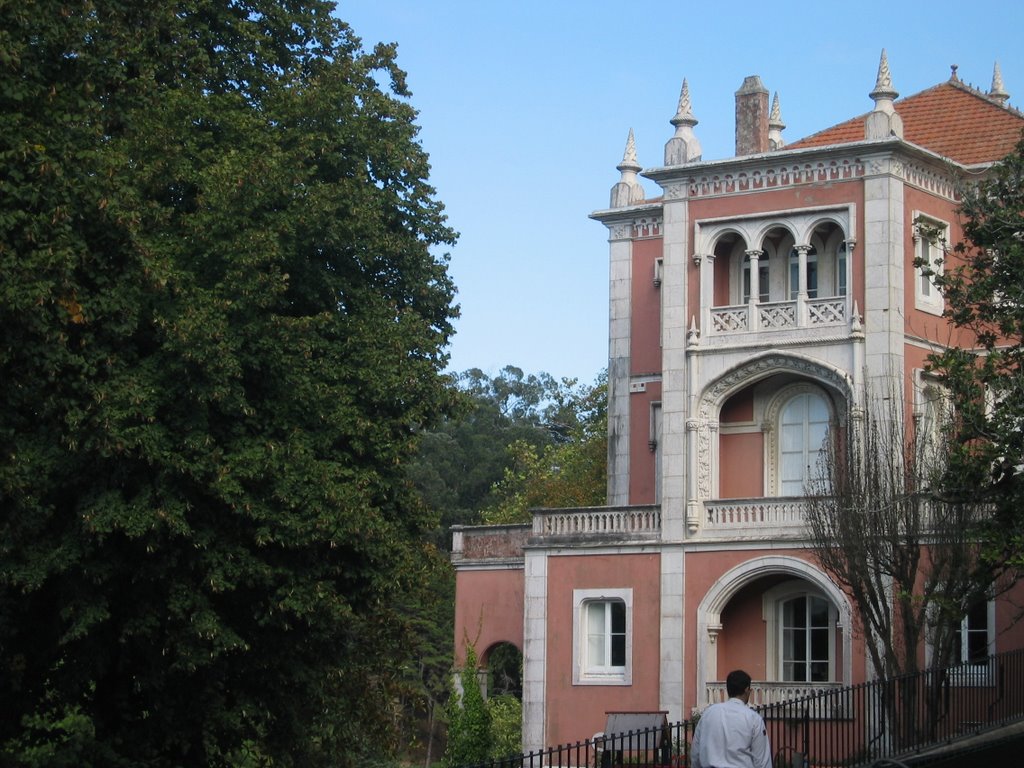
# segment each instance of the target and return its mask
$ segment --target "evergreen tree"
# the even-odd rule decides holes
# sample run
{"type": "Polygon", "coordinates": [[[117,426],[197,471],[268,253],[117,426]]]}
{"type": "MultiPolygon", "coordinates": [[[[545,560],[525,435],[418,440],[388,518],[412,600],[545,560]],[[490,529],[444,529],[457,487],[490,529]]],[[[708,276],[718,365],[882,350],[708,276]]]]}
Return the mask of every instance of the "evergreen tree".
{"type": "Polygon", "coordinates": [[[0,764],[98,766],[356,764],[360,753],[388,746],[397,671],[408,654],[407,625],[394,596],[419,584],[431,554],[418,541],[436,522],[414,498],[402,471],[416,436],[452,406],[450,383],[442,373],[454,309],[446,262],[431,250],[455,240],[434,197],[402,73],[389,46],[368,52],[322,0],[28,0],[0,5],[0,442],[0,764]]]}

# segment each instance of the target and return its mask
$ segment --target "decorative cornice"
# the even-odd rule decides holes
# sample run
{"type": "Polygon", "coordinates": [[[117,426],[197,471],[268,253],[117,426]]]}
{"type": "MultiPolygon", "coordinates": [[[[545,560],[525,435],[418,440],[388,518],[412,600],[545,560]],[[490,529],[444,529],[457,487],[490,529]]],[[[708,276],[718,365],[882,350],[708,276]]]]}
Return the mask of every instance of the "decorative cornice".
{"type": "Polygon", "coordinates": [[[632,238],[660,237],[663,233],[663,216],[646,216],[634,219],[632,226],[632,238]]]}
{"type": "Polygon", "coordinates": [[[909,185],[953,201],[958,199],[956,187],[954,180],[951,176],[929,168],[924,165],[905,161],[900,169],[903,180],[909,185]]]}
{"type": "MultiPolygon", "coordinates": [[[[767,165],[748,171],[713,173],[690,177],[689,182],[689,198],[701,198],[790,187],[803,184],[846,181],[862,178],[866,171],[863,161],[856,159],[845,159],[799,163],[781,163],[777,165],[767,165]]],[[[668,197],[668,186],[665,190],[668,197]]]]}

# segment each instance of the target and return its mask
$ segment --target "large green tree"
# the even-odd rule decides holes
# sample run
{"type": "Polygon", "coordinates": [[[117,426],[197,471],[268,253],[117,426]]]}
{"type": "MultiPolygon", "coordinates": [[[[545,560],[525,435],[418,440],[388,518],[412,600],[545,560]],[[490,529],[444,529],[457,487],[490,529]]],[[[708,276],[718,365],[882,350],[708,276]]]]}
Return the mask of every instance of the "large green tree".
{"type": "Polygon", "coordinates": [[[987,561],[996,575],[1005,567],[1024,566],[1024,346],[1024,138],[1015,150],[976,184],[962,185],[960,212],[965,240],[955,245],[943,264],[917,264],[929,272],[945,298],[945,314],[961,334],[956,344],[930,357],[931,367],[939,375],[957,405],[953,424],[955,439],[945,491],[951,497],[985,500],[993,514],[989,519],[987,561]]]}
{"type": "Polygon", "coordinates": [[[454,242],[432,188],[403,77],[388,46],[366,52],[329,3],[316,0],[0,0],[0,579],[0,764],[92,766],[355,764],[363,749],[381,750],[408,628],[393,596],[416,589],[431,553],[417,543],[434,521],[414,496],[401,469],[419,433],[450,408],[451,388],[442,373],[454,309],[446,263],[432,248],[454,242]]]}

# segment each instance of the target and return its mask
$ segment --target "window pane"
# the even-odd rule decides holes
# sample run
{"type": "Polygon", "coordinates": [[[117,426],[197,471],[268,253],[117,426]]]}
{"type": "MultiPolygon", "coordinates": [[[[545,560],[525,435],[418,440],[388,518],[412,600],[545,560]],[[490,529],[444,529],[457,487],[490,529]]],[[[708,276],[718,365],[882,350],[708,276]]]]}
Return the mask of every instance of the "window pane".
{"type": "Polygon", "coordinates": [[[846,263],[847,253],[845,244],[838,250],[836,267],[837,273],[837,295],[842,296],[846,295],[847,288],[846,263]]]}
{"type": "Polygon", "coordinates": [[[611,655],[610,662],[612,666],[624,667],[626,662],[626,612],[624,603],[616,601],[610,604],[611,620],[611,655]]]}
{"type": "Polygon", "coordinates": [[[616,634],[624,634],[626,626],[626,618],[625,603],[616,601],[610,603],[611,617],[611,631],[616,634]]]}
{"type": "Polygon", "coordinates": [[[605,608],[605,602],[595,602],[587,604],[587,623],[588,627],[587,644],[587,655],[586,666],[591,667],[606,666],[605,608]]]}

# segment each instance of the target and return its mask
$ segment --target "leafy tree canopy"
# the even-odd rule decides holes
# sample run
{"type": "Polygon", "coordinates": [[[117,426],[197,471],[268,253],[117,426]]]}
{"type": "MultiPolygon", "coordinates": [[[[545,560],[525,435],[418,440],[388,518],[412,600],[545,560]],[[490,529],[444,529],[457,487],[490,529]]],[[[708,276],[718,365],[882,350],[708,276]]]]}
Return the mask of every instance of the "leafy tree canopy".
{"type": "Polygon", "coordinates": [[[607,377],[603,373],[594,386],[571,389],[563,397],[558,411],[569,411],[575,415],[563,441],[536,446],[519,439],[508,447],[511,461],[492,490],[492,500],[483,513],[484,521],[492,524],[529,522],[531,509],[537,507],[561,508],[604,505],[607,497],[607,377]]]}
{"type": "Polygon", "coordinates": [[[604,373],[591,387],[570,379],[557,380],[547,373],[527,374],[515,366],[506,366],[494,378],[475,368],[456,377],[463,402],[463,410],[423,436],[420,453],[409,469],[410,481],[419,489],[428,505],[442,513],[437,544],[443,545],[450,525],[508,521],[522,517],[527,506],[571,506],[604,503],[606,452],[606,389],[604,373]],[[548,480],[561,477],[528,495],[522,493],[528,480],[538,480],[542,475],[548,480]]]}
{"type": "Polygon", "coordinates": [[[1024,138],[1019,145],[978,184],[962,188],[961,213],[965,241],[957,244],[942,270],[935,264],[917,264],[929,271],[945,298],[945,314],[955,326],[967,332],[968,343],[931,355],[931,367],[939,373],[956,403],[956,446],[947,480],[947,492],[971,499],[979,496],[992,504],[996,511],[989,534],[989,560],[996,571],[1003,565],[1024,565],[1024,504],[1024,289],[1024,138]]]}
{"type": "Polygon", "coordinates": [[[455,311],[446,262],[431,250],[455,241],[434,195],[401,71],[388,45],[366,52],[329,2],[256,0],[29,0],[0,3],[0,356],[0,732],[0,762],[16,765],[346,765],[390,742],[386,724],[409,627],[392,598],[420,586],[431,552],[416,542],[437,523],[406,481],[403,468],[419,435],[454,406],[444,353],[455,311]]]}

